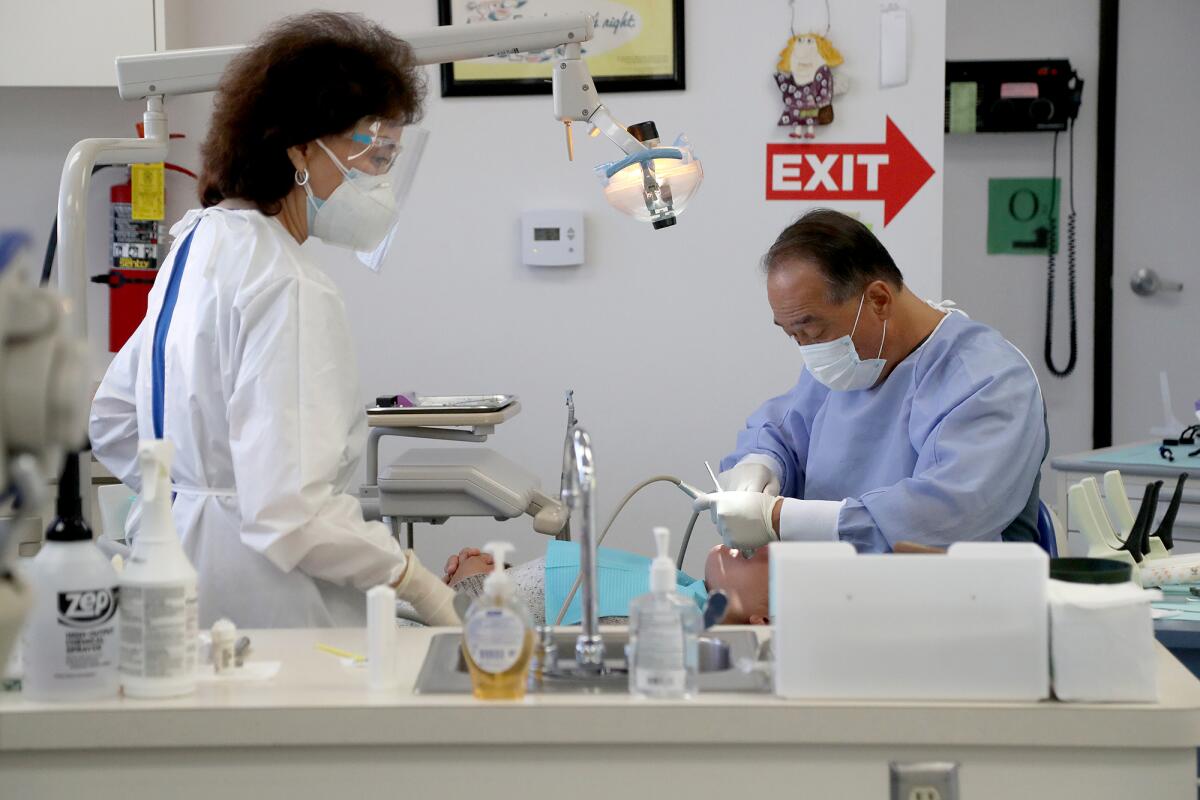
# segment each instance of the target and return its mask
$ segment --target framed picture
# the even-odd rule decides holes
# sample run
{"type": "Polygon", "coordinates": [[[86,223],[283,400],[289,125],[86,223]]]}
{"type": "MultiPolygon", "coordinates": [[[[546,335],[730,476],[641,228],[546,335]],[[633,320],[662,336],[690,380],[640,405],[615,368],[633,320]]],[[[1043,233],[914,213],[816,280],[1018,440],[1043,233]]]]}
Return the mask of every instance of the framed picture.
{"type": "MultiPolygon", "coordinates": [[[[600,94],[627,91],[681,90],[685,88],[684,25],[684,0],[485,0],[438,0],[439,24],[503,24],[511,20],[579,12],[596,16],[594,39],[582,44],[582,53],[600,94]]],[[[550,78],[554,49],[535,53],[522,53],[441,65],[442,97],[538,94],[551,94],[550,78]]]]}

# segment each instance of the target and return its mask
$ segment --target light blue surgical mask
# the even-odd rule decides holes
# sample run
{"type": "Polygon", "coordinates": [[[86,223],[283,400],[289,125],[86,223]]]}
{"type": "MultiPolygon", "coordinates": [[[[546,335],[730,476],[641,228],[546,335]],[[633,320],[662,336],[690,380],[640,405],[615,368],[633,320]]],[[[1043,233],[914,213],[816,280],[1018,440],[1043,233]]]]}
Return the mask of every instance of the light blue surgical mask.
{"type": "Polygon", "coordinates": [[[881,356],[886,337],[887,323],[885,319],[878,357],[871,359],[860,359],[852,339],[865,302],[864,293],[850,334],[833,340],[799,347],[806,367],[818,382],[835,391],[852,391],[870,388],[875,385],[887,362],[881,356]]]}

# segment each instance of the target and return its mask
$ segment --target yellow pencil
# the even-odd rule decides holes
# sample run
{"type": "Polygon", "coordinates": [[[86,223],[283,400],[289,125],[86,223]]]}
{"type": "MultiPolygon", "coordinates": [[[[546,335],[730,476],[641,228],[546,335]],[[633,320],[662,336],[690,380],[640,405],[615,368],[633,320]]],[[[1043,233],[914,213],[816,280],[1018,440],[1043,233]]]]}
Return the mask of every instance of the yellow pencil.
{"type": "Polygon", "coordinates": [[[350,652],[327,644],[317,643],[315,646],[317,650],[342,658],[349,659],[357,663],[365,663],[367,660],[366,656],[350,652]]]}

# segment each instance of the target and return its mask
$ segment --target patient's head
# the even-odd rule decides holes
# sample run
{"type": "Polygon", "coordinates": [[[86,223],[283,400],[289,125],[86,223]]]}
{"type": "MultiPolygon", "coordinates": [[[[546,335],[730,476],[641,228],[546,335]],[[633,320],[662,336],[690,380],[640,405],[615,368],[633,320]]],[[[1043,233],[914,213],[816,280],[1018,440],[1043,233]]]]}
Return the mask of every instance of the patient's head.
{"type": "Polygon", "coordinates": [[[720,590],[728,596],[729,604],[723,623],[728,624],[769,624],[769,569],[768,546],[757,549],[751,559],[742,558],[738,550],[722,545],[714,546],[709,552],[705,567],[705,582],[709,591],[720,590]]]}

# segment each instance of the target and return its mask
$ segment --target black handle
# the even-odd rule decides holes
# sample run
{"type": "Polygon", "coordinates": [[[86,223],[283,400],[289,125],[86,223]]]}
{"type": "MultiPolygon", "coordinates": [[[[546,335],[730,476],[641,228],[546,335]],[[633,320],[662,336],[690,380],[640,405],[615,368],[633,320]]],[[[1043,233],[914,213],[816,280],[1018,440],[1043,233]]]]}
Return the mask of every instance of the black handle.
{"type": "Polygon", "coordinates": [[[1130,553],[1138,565],[1143,561],[1143,540],[1146,536],[1149,526],[1148,516],[1152,514],[1149,500],[1154,490],[1154,484],[1147,484],[1144,491],[1142,502],[1139,508],[1138,513],[1130,532],[1122,545],[1119,549],[1130,553]]]}
{"type": "Polygon", "coordinates": [[[1157,511],[1160,492],[1164,482],[1160,480],[1151,484],[1151,488],[1150,497],[1148,502],[1149,508],[1146,518],[1145,528],[1142,534],[1141,542],[1142,552],[1144,556],[1148,556],[1150,552],[1150,529],[1157,511]]]}
{"type": "Polygon", "coordinates": [[[1173,528],[1181,501],[1184,485],[1188,477],[1188,473],[1181,473],[1178,478],[1175,489],[1167,510],[1158,528],[1152,535],[1160,539],[1167,550],[1173,550],[1173,528]]]}

